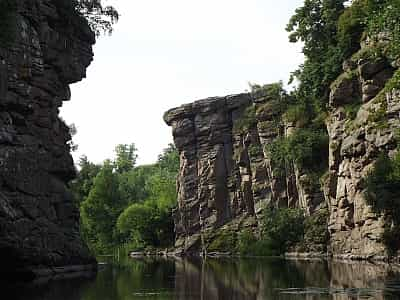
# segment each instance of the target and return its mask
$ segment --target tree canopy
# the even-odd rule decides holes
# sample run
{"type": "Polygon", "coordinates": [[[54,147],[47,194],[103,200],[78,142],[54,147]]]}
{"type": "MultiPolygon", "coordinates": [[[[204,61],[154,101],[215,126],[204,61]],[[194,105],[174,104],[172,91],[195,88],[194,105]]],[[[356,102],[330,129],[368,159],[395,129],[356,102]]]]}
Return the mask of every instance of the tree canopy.
{"type": "Polygon", "coordinates": [[[71,184],[71,188],[76,198],[76,203],[80,206],[82,235],[92,250],[97,253],[105,253],[120,245],[129,245],[131,250],[146,247],[167,247],[172,245],[174,241],[174,226],[172,216],[172,209],[176,203],[176,178],[179,166],[179,159],[176,148],[171,144],[160,154],[156,163],[151,165],[136,166],[136,148],[133,143],[129,144],[116,145],[115,159],[110,159],[99,165],[93,164],[84,156],[80,159],[78,176],[71,184]]]}

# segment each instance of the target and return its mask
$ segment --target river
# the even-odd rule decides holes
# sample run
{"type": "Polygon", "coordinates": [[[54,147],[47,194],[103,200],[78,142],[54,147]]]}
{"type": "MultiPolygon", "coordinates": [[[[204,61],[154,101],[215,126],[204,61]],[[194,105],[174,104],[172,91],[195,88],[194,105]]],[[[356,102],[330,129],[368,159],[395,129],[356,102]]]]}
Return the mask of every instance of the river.
{"type": "Polygon", "coordinates": [[[18,289],[12,297],[13,300],[120,300],[143,299],[176,299],[185,300],[205,299],[209,300],[218,299],[228,300],[257,299],[279,300],[294,299],[400,299],[400,272],[387,265],[360,262],[310,261],[286,260],[275,258],[255,258],[241,259],[237,258],[201,259],[181,259],[127,258],[122,260],[100,265],[98,274],[94,278],[62,280],[18,289]]]}

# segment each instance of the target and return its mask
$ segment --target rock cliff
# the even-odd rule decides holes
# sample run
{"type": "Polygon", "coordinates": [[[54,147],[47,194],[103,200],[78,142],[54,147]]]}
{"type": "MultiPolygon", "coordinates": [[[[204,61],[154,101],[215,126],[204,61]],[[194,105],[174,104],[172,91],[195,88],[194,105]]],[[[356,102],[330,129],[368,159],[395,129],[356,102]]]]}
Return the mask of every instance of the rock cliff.
{"type": "Polygon", "coordinates": [[[291,134],[291,127],[276,121],[276,113],[273,108],[276,99],[267,92],[255,94],[242,94],[204,99],[168,111],[164,117],[167,124],[172,126],[174,141],[180,155],[180,170],[178,178],[178,207],[174,214],[176,234],[176,247],[185,253],[192,253],[207,249],[214,237],[217,229],[228,225],[230,230],[238,231],[244,228],[257,229],[262,210],[267,206],[288,207],[299,207],[311,214],[323,201],[323,194],[310,191],[302,173],[293,165],[285,171],[286,176],[275,176],[265,149],[268,144],[279,136],[291,134]]]}
{"type": "Polygon", "coordinates": [[[220,228],[239,231],[247,227],[257,229],[263,208],[268,206],[302,208],[308,216],[322,209],[329,211],[328,227],[330,236],[326,249],[336,257],[358,258],[385,257],[387,253],[382,241],[383,229],[390,224],[385,214],[375,212],[366,200],[363,180],[371,169],[380,153],[394,154],[396,148],[395,133],[400,127],[400,90],[385,87],[398,67],[398,62],[383,58],[362,57],[371,45],[365,43],[360,51],[343,64],[343,72],[331,87],[328,113],[325,122],[329,138],[329,149],[326,154],[326,173],[318,178],[312,177],[293,162],[277,175],[266,148],[279,137],[290,136],[296,129],[296,125],[289,122],[283,117],[277,118],[280,113],[276,103],[276,95],[264,90],[252,93],[204,99],[169,110],[163,118],[172,128],[174,140],[180,155],[180,172],[178,178],[178,207],[175,213],[176,247],[185,254],[206,250],[220,228]],[[354,115],[348,114],[349,108],[356,107],[354,115]],[[313,181],[319,181],[316,188],[313,181]]]}
{"type": "Polygon", "coordinates": [[[7,28],[1,28],[2,33],[7,30],[13,31],[7,39],[2,35],[0,45],[0,234],[0,256],[1,274],[9,276],[13,274],[24,275],[30,279],[37,275],[49,275],[66,271],[79,271],[86,265],[94,266],[95,261],[81,240],[79,232],[79,212],[66,185],[75,175],[75,171],[69,145],[71,138],[68,126],[59,118],[59,106],[71,97],[69,84],[82,80],[93,56],[92,47],[96,39],[85,20],[80,20],[79,26],[70,20],[73,16],[66,14],[58,0],[16,0],[7,13],[7,28]]]}
{"type": "Polygon", "coordinates": [[[393,80],[393,75],[399,64],[394,60],[391,64],[389,58],[359,58],[360,54],[365,53],[372,45],[365,44],[359,52],[343,65],[344,73],[332,84],[330,98],[330,113],[326,123],[330,138],[329,157],[329,174],[325,188],[326,201],[330,209],[329,229],[331,238],[330,244],[332,253],[337,256],[342,257],[354,256],[361,257],[384,256],[385,250],[382,241],[382,235],[386,226],[390,226],[390,222],[385,214],[375,213],[371,206],[367,204],[363,180],[372,168],[380,153],[387,153],[392,157],[397,148],[396,135],[400,127],[400,92],[397,88],[384,87],[389,80],[393,80]],[[357,102],[360,107],[354,117],[349,117],[345,109],[357,102]]]}

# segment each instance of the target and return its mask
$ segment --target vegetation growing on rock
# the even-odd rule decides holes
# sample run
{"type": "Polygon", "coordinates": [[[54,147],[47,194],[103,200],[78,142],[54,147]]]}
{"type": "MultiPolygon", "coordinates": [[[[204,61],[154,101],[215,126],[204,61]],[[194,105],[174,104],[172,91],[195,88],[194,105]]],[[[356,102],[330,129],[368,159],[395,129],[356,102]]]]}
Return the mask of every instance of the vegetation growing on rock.
{"type": "Polygon", "coordinates": [[[290,163],[295,163],[297,167],[310,174],[316,173],[321,174],[327,169],[328,147],[328,137],[327,133],[321,130],[302,129],[298,129],[291,135],[287,137],[279,137],[270,144],[265,146],[275,172],[281,176],[285,175],[284,171],[290,163]]]}
{"type": "Polygon", "coordinates": [[[375,163],[373,168],[364,181],[366,190],[366,199],[376,212],[385,214],[389,221],[386,227],[382,239],[390,255],[394,255],[400,248],[399,234],[400,232],[400,212],[399,208],[400,202],[400,192],[399,188],[400,184],[400,152],[397,152],[393,158],[390,158],[382,152],[375,163]]]}

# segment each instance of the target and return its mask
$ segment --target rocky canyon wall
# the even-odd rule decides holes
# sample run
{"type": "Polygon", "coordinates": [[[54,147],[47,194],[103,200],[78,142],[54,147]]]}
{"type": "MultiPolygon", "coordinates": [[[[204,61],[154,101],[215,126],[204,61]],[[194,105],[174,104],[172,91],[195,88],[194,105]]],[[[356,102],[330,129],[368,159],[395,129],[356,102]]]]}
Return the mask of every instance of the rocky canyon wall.
{"type": "Polygon", "coordinates": [[[393,75],[399,66],[399,61],[391,61],[385,57],[377,58],[358,58],[361,54],[377,46],[365,43],[359,52],[343,64],[343,74],[332,84],[330,96],[330,112],[326,122],[330,138],[329,153],[329,175],[324,189],[326,201],[330,209],[329,225],[331,250],[334,255],[340,257],[358,257],[369,258],[386,255],[385,248],[381,242],[385,227],[392,226],[385,213],[376,213],[366,200],[364,180],[373,167],[379,155],[386,152],[391,158],[396,151],[397,145],[396,136],[400,127],[400,90],[385,86],[389,80],[394,80],[393,75]],[[346,108],[359,102],[360,107],[353,118],[349,117],[346,108]]]}
{"type": "Polygon", "coordinates": [[[359,52],[343,64],[343,72],[331,87],[328,113],[325,122],[329,138],[329,153],[326,158],[326,174],[320,178],[312,178],[294,163],[287,165],[280,175],[275,174],[266,148],[279,137],[291,136],[297,127],[277,116],[275,96],[263,90],[254,93],[204,99],[169,110],[164,117],[167,124],[171,126],[175,143],[180,155],[180,170],[178,178],[178,207],[175,212],[176,246],[181,253],[194,253],[206,250],[216,231],[227,226],[237,231],[247,228],[257,229],[263,209],[268,206],[302,208],[308,216],[322,209],[329,211],[328,228],[330,237],[326,250],[336,257],[349,258],[372,258],[384,257],[387,253],[382,241],[382,236],[385,226],[390,226],[384,213],[378,213],[366,202],[364,180],[380,153],[394,154],[396,149],[395,133],[400,128],[400,90],[384,88],[398,67],[398,61],[390,63],[388,59],[363,58],[361,54],[367,52],[365,48],[374,46],[364,44],[359,52]],[[356,115],[351,117],[348,113],[348,105],[357,106],[356,115]],[[320,188],[316,189],[313,180],[321,181],[320,188]]]}
{"type": "Polygon", "coordinates": [[[0,42],[0,231],[0,256],[1,274],[9,276],[14,273],[24,274],[30,279],[38,275],[50,275],[57,272],[80,270],[83,265],[94,265],[95,261],[82,241],[79,232],[79,213],[67,188],[67,183],[76,175],[68,143],[71,139],[68,126],[59,118],[59,106],[71,97],[69,84],[79,81],[85,77],[86,69],[92,61],[92,46],[96,39],[85,20],[81,19],[78,26],[73,19],[60,8],[60,0],[15,0],[15,4],[7,17],[10,21],[2,31],[11,30],[12,34],[0,42]]]}
{"type": "Polygon", "coordinates": [[[293,166],[287,170],[284,178],[274,175],[265,149],[267,145],[279,136],[290,134],[291,128],[276,121],[272,103],[276,100],[265,91],[255,95],[246,93],[242,94],[204,99],[168,111],[164,117],[167,124],[172,126],[174,141],[180,155],[180,170],[178,178],[178,207],[175,212],[176,247],[184,253],[197,253],[201,248],[203,252],[212,241],[215,230],[227,224],[237,232],[248,227],[256,232],[263,209],[267,206],[288,207],[299,207],[311,214],[323,201],[322,193],[310,193],[303,174],[293,166]]]}

